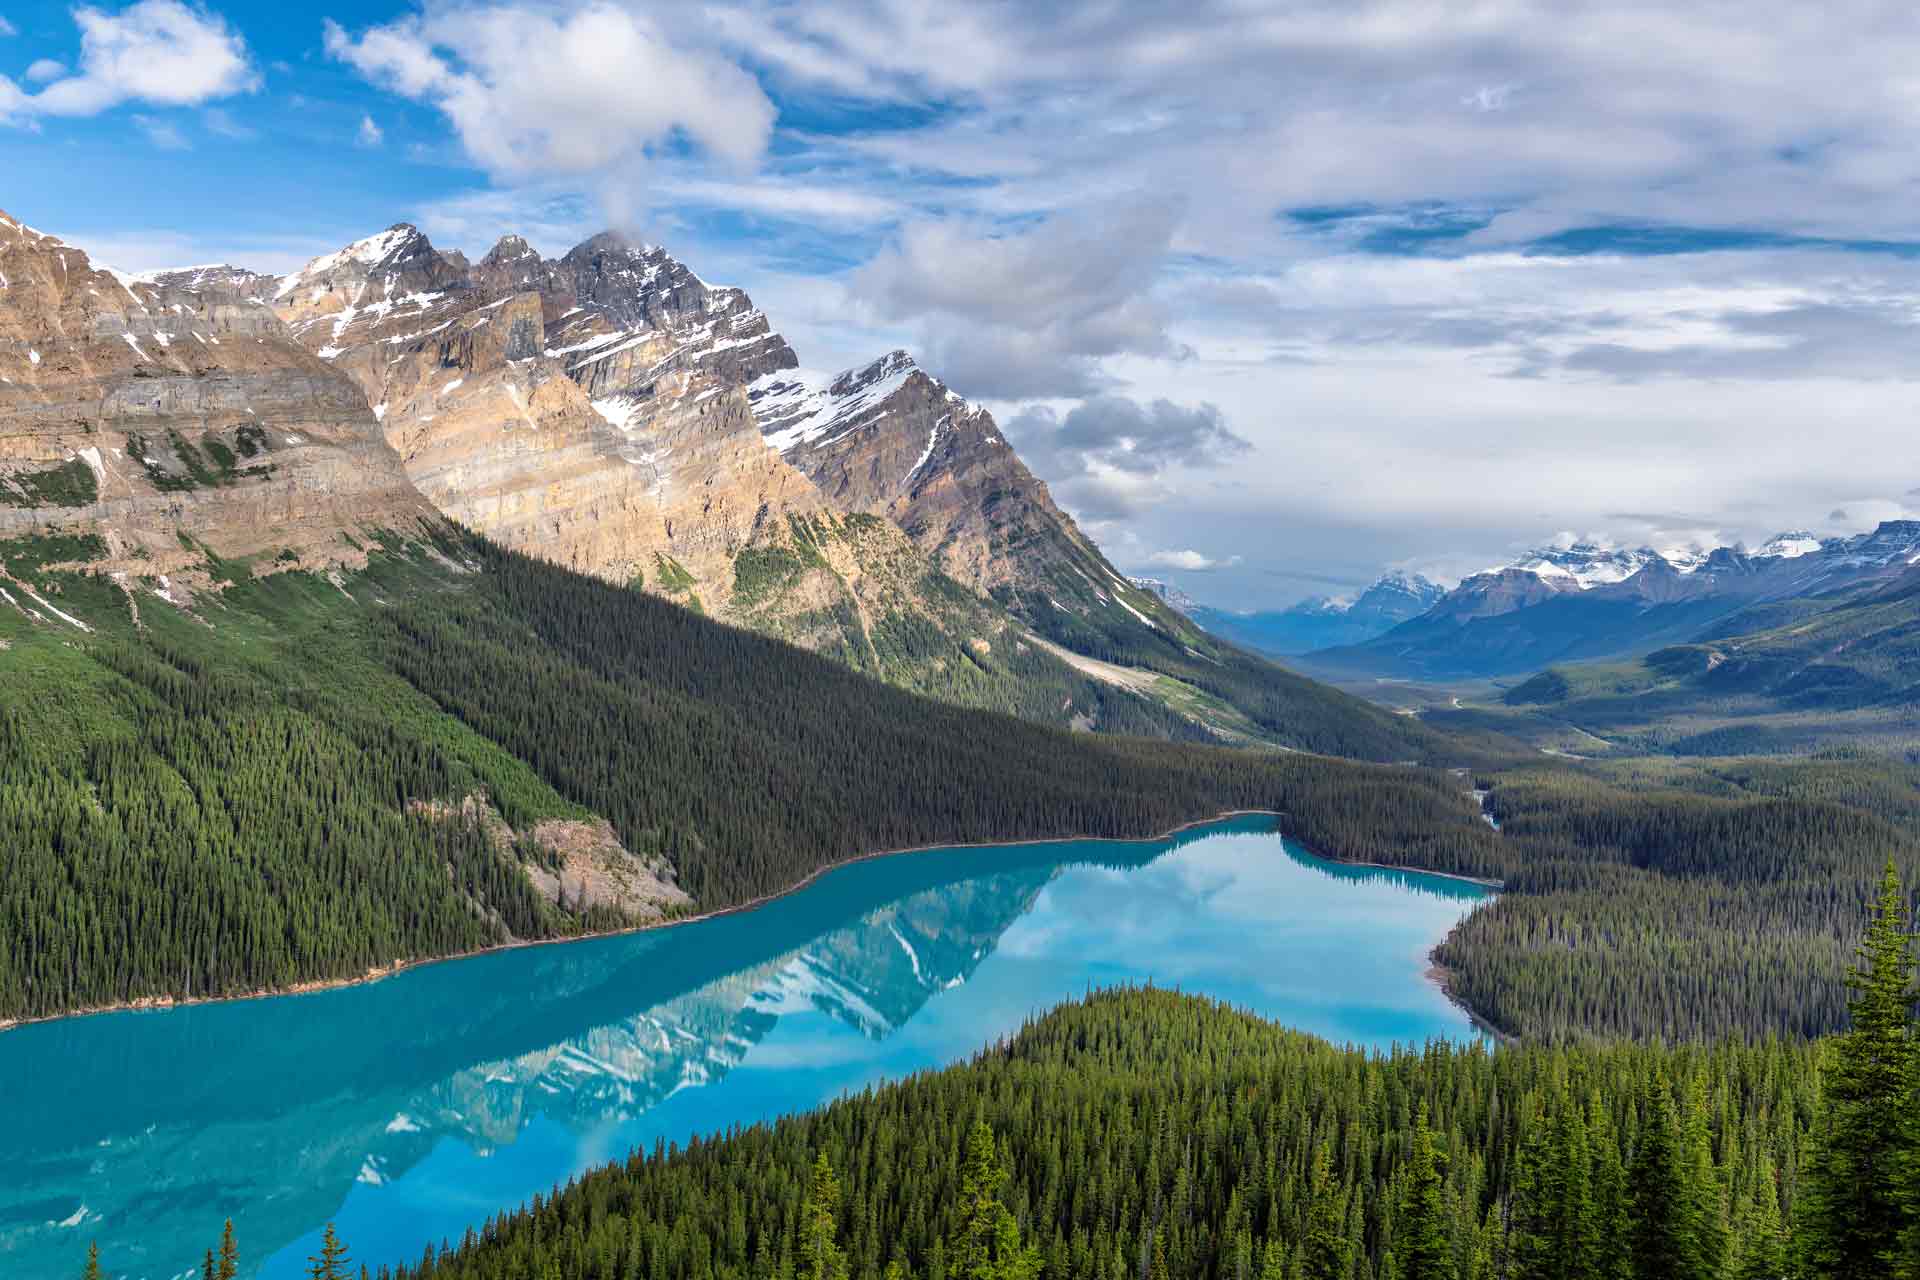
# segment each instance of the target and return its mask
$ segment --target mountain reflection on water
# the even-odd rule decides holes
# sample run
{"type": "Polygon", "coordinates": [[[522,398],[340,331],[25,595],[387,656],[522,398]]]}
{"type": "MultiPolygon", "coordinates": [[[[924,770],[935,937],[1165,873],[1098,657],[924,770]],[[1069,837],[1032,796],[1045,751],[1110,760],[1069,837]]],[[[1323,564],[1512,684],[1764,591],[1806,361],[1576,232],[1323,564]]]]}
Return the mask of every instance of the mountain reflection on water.
{"type": "Polygon", "coordinates": [[[1233,819],[1156,843],[1081,842],[947,850],[854,863],[762,908],[667,930],[503,952],[418,968],[381,982],[309,995],[80,1018],[0,1034],[0,1095],[17,1101],[0,1133],[0,1273],[25,1280],[77,1273],[88,1239],[98,1239],[110,1271],[133,1280],[186,1274],[231,1215],[252,1276],[300,1276],[323,1223],[334,1220],[358,1261],[398,1262],[592,1166],[644,1148],[800,1110],[866,1084],[957,1061],[1048,1007],[1096,985],[1149,980],[1219,996],[1331,1038],[1377,1044],[1471,1035],[1466,1019],[1421,978],[1425,951],[1486,892],[1456,881],[1321,863],[1282,843],[1264,819],[1233,819]]]}

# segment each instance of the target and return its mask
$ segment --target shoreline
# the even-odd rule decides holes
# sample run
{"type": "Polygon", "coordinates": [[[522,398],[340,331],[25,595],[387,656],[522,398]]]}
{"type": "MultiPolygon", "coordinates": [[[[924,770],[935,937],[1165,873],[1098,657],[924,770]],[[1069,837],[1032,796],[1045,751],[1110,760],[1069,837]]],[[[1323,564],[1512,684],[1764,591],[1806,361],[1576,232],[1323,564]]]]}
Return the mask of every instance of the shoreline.
{"type": "MultiPolygon", "coordinates": [[[[1091,842],[1122,844],[1158,843],[1192,829],[1246,816],[1285,817],[1283,810],[1237,809],[1183,822],[1154,835],[1127,837],[1077,835],[907,846],[858,854],[819,867],[791,885],[732,906],[610,930],[603,930],[562,937],[511,940],[457,953],[406,960],[371,968],[357,976],[308,980],[285,986],[214,995],[185,997],[155,996],[17,1019],[0,1019],[0,1035],[27,1026],[115,1013],[160,1011],[202,1005],[306,995],[370,984],[425,966],[454,962],[507,951],[612,938],[695,924],[757,909],[805,889],[832,871],[881,858],[939,851],[1091,842]]],[[[1498,891],[1500,882],[1456,874],[1368,861],[1350,861],[1328,857],[1295,838],[1296,845],[1328,863],[1461,880],[1498,891]]],[[[1422,976],[1440,986],[1444,995],[1480,1027],[1481,1019],[1429,971],[1422,976]]]]}
{"type": "Polygon", "coordinates": [[[1502,1030],[1477,1012],[1460,997],[1454,989],[1456,972],[1436,959],[1438,949],[1437,945],[1427,953],[1427,967],[1423,972],[1423,978],[1437,988],[1449,1003],[1465,1012],[1474,1028],[1493,1039],[1498,1046],[1520,1044],[1520,1036],[1502,1030]]]}

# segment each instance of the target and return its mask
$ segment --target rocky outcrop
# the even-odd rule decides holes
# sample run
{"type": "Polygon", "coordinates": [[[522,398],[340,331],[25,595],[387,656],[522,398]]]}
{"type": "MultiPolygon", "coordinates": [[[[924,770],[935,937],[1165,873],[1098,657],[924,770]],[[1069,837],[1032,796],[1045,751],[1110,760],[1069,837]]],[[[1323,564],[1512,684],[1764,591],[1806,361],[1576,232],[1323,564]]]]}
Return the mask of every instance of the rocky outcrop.
{"type": "Polygon", "coordinates": [[[0,538],[50,530],[95,533],[106,543],[108,568],[148,575],[183,572],[204,561],[206,551],[259,568],[364,563],[356,530],[413,528],[437,515],[413,487],[354,383],[303,347],[260,297],[266,278],[228,268],[202,268],[147,279],[100,270],[79,250],[0,213],[0,538]]]}

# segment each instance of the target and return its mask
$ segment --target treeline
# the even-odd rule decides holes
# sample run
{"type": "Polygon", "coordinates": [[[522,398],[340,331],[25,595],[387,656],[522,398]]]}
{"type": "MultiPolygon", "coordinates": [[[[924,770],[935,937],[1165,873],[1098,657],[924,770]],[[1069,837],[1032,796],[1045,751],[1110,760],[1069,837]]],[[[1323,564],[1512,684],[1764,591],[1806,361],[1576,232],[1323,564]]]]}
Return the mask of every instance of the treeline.
{"type": "Polygon", "coordinates": [[[1163,605],[1153,605],[1167,625],[1144,625],[1088,594],[1105,570],[1090,561],[1079,586],[1063,571],[1054,587],[1070,600],[1078,593],[1085,614],[1057,606],[1050,592],[1002,587],[994,595],[1042,635],[1069,649],[1103,661],[1162,673],[1191,685],[1239,710],[1275,742],[1298,750],[1383,762],[1491,763],[1525,757],[1525,746],[1496,732],[1440,733],[1412,718],[1397,715],[1363,699],[1301,675],[1204,632],[1163,605]]]}
{"type": "Polygon", "coordinates": [[[630,1157],[384,1274],[396,1280],[714,1280],[832,1276],[970,1280],[1028,1275],[1095,1280],[1495,1280],[1698,1280],[1786,1276],[1796,1253],[1787,1228],[1807,1192],[1817,1101],[1815,1048],[1782,1044],[1675,1049],[1630,1045],[1489,1050],[1440,1044],[1378,1056],[1336,1048],[1216,1004],[1162,991],[1105,992],[1049,1014],[968,1064],[849,1098],[811,1114],[630,1157]],[[981,1125],[998,1139],[1004,1248],[970,1248],[980,1216],[981,1125]],[[822,1268],[819,1163],[838,1179],[828,1265],[822,1268]]]}

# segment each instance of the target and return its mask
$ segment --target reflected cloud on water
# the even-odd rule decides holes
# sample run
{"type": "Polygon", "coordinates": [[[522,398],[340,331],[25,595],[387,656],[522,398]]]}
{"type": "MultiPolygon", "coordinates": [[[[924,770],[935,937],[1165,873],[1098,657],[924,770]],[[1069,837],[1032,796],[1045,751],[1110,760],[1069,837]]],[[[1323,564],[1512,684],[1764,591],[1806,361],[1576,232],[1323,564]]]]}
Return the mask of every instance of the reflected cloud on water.
{"type": "Polygon", "coordinates": [[[586,1169],[627,1153],[804,1109],[852,1089],[957,1061],[1088,987],[1147,980],[1215,995],[1331,1038],[1375,1044],[1472,1035],[1466,1019],[1421,978],[1425,951],[1486,893],[1460,882],[1327,864],[1282,844],[1263,819],[1235,819],[1156,844],[1074,843],[938,851],[853,864],[758,910],[666,930],[493,954],[411,970],[383,982],[307,995],[66,1020],[0,1034],[0,1095],[19,1101],[0,1132],[0,1273],[29,1280],[73,1273],[96,1237],[112,1271],[131,1280],[182,1275],[231,1215],[254,1276],[300,1276],[322,1223],[335,1220],[358,1260],[396,1263],[586,1169]]]}

